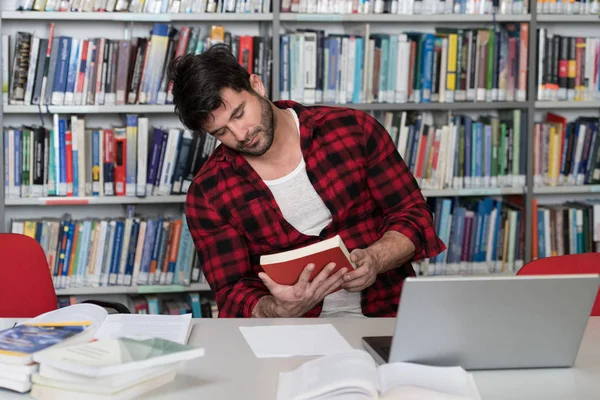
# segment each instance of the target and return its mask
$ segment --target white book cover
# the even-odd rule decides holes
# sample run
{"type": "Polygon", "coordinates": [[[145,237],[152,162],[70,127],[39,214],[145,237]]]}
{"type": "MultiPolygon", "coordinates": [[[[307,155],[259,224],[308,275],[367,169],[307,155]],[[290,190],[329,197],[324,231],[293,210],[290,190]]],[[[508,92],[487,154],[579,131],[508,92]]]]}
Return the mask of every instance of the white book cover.
{"type": "Polygon", "coordinates": [[[147,171],[148,143],[148,117],[140,117],[138,120],[137,143],[137,172],[135,196],[144,197],[146,196],[147,177],[147,171]]]}
{"type": "Polygon", "coordinates": [[[167,145],[162,171],[160,171],[160,182],[158,194],[160,195],[167,196],[171,194],[173,173],[174,171],[181,134],[181,129],[171,128],[168,135],[167,145]]]}
{"type": "Polygon", "coordinates": [[[316,104],[316,94],[317,78],[316,74],[317,66],[317,36],[316,32],[303,32],[303,50],[301,50],[304,63],[303,74],[304,98],[304,102],[308,104],[316,104]]]}
{"type": "Polygon", "coordinates": [[[2,34],[2,51],[1,55],[2,75],[2,88],[3,104],[8,104],[9,78],[9,64],[10,60],[9,51],[10,53],[9,44],[9,34],[2,34]]]}
{"type": "Polygon", "coordinates": [[[448,38],[443,37],[442,40],[442,48],[440,64],[439,89],[439,102],[443,103],[447,102],[446,96],[447,84],[447,70],[448,48],[448,38]]]}
{"type": "Polygon", "coordinates": [[[396,62],[398,66],[397,68],[395,94],[395,103],[408,103],[409,94],[409,81],[408,83],[410,66],[410,44],[406,34],[400,34],[398,39],[397,60],[396,62]]]}
{"type": "Polygon", "coordinates": [[[107,220],[101,220],[100,223],[100,230],[98,240],[96,257],[93,272],[92,287],[99,287],[102,275],[102,268],[104,264],[104,259],[106,243],[108,233],[109,225],[107,220]]]}

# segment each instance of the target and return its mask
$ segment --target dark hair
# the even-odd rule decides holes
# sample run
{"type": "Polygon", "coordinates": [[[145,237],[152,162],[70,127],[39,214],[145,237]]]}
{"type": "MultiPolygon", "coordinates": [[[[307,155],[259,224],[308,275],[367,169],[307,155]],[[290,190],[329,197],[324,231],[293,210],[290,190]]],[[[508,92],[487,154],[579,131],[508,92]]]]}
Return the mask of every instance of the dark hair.
{"type": "Polygon", "coordinates": [[[202,132],[204,124],[212,111],[222,106],[221,89],[230,88],[238,92],[245,90],[253,92],[250,83],[250,75],[238,62],[232,53],[230,47],[224,44],[218,44],[200,54],[187,54],[177,58],[170,63],[168,70],[168,77],[173,83],[173,101],[176,113],[183,124],[192,131],[202,132]]]}

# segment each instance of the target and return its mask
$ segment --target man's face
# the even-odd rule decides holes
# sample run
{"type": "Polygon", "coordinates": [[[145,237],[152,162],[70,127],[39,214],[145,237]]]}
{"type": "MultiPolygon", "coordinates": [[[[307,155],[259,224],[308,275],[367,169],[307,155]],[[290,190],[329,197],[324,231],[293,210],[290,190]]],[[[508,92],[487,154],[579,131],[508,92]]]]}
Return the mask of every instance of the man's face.
{"type": "Polygon", "coordinates": [[[213,118],[209,117],[205,125],[205,130],[214,136],[224,145],[242,154],[257,157],[262,155],[268,151],[272,144],[274,136],[274,122],[273,111],[268,101],[258,95],[245,91],[237,92],[229,88],[221,90],[222,105],[211,113],[213,118]]]}

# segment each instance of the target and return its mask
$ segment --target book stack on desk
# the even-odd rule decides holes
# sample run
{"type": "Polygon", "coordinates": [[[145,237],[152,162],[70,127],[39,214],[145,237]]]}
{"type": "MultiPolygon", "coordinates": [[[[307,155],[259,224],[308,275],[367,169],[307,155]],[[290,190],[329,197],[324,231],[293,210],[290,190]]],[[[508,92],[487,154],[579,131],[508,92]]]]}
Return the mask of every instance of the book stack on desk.
{"type": "Polygon", "coordinates": [[[38,365],[33,362],[33,353],[63,343],[81,333],[85,329],[85,324],[81,324],[52,326],[45,324],[43,325],[21,325],[0,331],[0,387],[22,393],[29,391],[31,387],[31,376],[38,370],[38,365]]]}
{"type": "Polygon", "coordinates": [[[114,399],[125,400],[140,396],[168,383],[174,379],[178,365],[182,362],[204,356],[203,349],[158,338],[139,340],[127,338],[101,340],[70,347],[50,349],[35,354],[34,359],[39,365],[39,371],[32,375],[31,397],[38,400],[57,399],[67,400],[72,399],[86,399],[103,400],[114,399]]]}
{"type": "Polygon", "coordinates": [[[23,393],[30,391],[39,399],[56,398],[64,399],[69,398],[126,399],[140,394],[149,388],[155,388],[172,380],[175,374],[176,362],[203,355],[203,349],[194,349],[186,345],[192,330],[191,314],[179,315],[153,315],[109,314],[104,308],[93,304],[77,304],[39,315],[12,328],[0,332],[0,387],[23,393]],[[144,383],[149,379],[153,380],[150,384],[144,383]]]}

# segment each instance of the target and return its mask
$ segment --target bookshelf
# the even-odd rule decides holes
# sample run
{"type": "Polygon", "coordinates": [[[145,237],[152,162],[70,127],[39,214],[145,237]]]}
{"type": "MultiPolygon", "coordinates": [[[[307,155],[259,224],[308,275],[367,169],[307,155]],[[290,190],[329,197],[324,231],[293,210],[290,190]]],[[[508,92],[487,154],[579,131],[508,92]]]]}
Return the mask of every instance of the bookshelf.
{"type": "MultiPolygon", "coordinates": [[[[332,30],[333,34],[345,31],[362,32],[363,26],[390,28],[395,33],[403,30],[425,30],[439,27],[468,29],[491,28],[497,24],[528,23],[527,97],[525,101],[485,101],[441,103],[348,103],[350,107],[371,112],[419,111],[482,114],[488,112],[519,110],[526,112],[526,146],[520,150],[526,154],[525,186],[519,187],[496,187],[433,190],[423,189],[425,198],[522,196],[525,216],[525,262],[532,259],[532,201],[537,198],[584,196],[600,193],[600,185],[548,187],[536,187],[533,183],[532,133],[539,116],[548,111],[564,111],[570,114],[583,109],[592,114],[600,110],[600,100],[575,101],[541,101],[536,98],[538,65],[537,33],[540,27],[557,25],[561,29],[580,24],[595,27],[600,20],[600,15],[541,14],[530,1],[530,13],[476,15],[472,14],[345,14],[281,12],[281,1],[273,0],[271,12],[243,13],[165,13],[161,14],[118,12],[50,12],[14,11],[17,0],[4,4],[0,17],[0,28],[11,24],[11,34],[15,32],[19,23],[43,29],[50,22],[64,24],[66,32],[73,28],[75,35],[84,36],[86,27],[124,33],[127,39],[151,28],[153,23],[173,23],[178,26],[222,24],[228,29],[234,28],[241,32],[251,29],[254,34],[272,37],[271,100],[280,99],[280,79],[282,72],[278,61],[281,56],[280,40],[283,35],[300,28],[332,30]]],[[[110,217],[122,216],[127,205],[138,205],[151,212],[165,208],[182,213],[186,195],[135,197],[136,196],[10,198],[6,196],[4,185],[0,185],[0,197],[4,199],[0,204],[0,229],[7,231],[7,211],[11,215],[59,216],[72,210],[84,210],[92,206],[96,216],[101,216],[106,208],[110,217]]],[[[97,125],[106,119],[114,123],[127,114],[137,114],[170,126],[176,126],[180,123],[173,114],[173,106],[168,104],[80,105],[24,105],[2,104],[0,119],[1,125],[13,124],[20,118],[26,118],[33,123],[41,118],[47,123],[53,114],[89,116],[97,125]]],[[[72,295],[138,294],[142,291],[168,292],[209,291],[207,284],[193,284],[185,287],[175,285],[57,289],[57,295],[72,295]]],[[[4,151],[1,151],[0,176],[5,176],[4,151]]]]}

